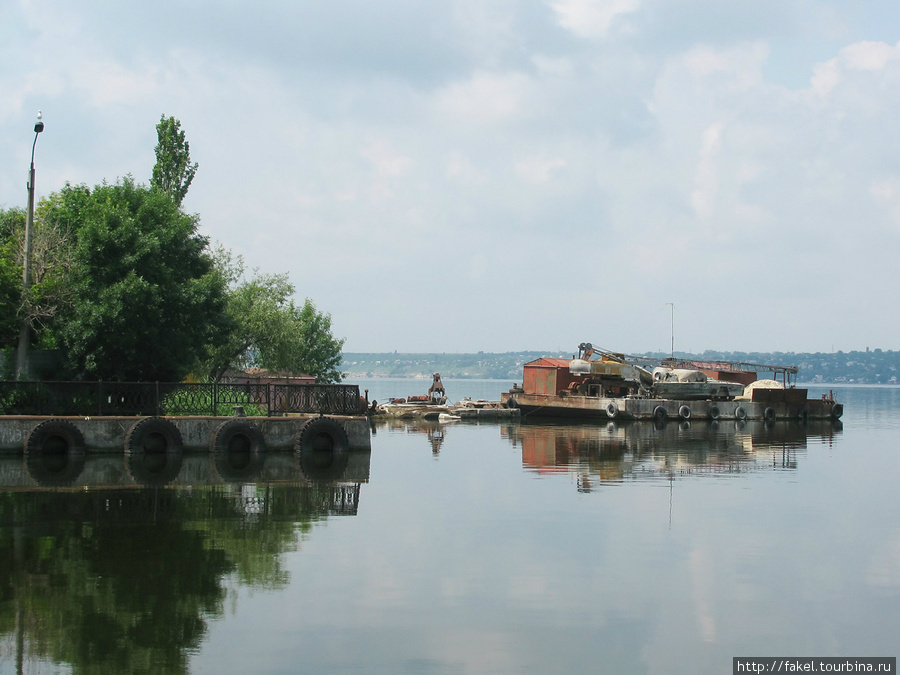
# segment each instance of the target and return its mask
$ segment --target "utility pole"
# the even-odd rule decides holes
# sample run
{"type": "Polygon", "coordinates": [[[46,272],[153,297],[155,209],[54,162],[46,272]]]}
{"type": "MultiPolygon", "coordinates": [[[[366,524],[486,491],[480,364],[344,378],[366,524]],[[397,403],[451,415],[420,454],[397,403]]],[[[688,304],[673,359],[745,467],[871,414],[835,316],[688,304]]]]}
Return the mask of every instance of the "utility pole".
{"type": "Polygon", "coordinates": [[[674,359],[674,311],[675,303],[671,302],[665,304],[671,307],[671,358],[674,359]]]}
{"type": "Polygon", "coordinates": [[[32,150],[28,185],[28,203],[25,234],[23,269],[23,302],[26,312],[22,319],[22,324],[20,328],[17,356],[17,380],[23,380],[28,378],[28,356],[31,330],[28,320],[27,312],[28,306],[28,296],[31,285],[31,263],[33,231],[35,184],[34,154],[37,138],[44,128],[41,111],[38,111],[37,121],[34,128],[35,135],[32,150]]]}

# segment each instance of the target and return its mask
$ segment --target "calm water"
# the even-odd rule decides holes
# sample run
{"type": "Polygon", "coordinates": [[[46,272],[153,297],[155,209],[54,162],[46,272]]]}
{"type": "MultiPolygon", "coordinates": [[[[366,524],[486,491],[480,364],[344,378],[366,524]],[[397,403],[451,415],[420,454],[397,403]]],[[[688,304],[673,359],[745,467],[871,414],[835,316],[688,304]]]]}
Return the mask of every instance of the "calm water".
{"type": "MultiPolygon", "coordinates": [[[[204,456],[187,457],[177,479],[167,487],[135,487],[141,473],[118,456],[89,460],[75,488],[40,488],[21,457],[0,464],[0,672],[397,673],[730,673],[733,655],[897,656],[900,628],[900,388],[834,388],[846,411],[843,424],[728,424],[571,426],[492,424],[401,424],[376,426],[371,455],[355,456],[338,483],[310,480],[289,456],[269,457],[255,484],[227,483],[228,473],[204,456]]],[[[497,398],[512,382],[459,382],[445,381],[450,398],[497,398]]],[[[424,393],[429,381],[370,381],[370,399],[424,393]]]]}

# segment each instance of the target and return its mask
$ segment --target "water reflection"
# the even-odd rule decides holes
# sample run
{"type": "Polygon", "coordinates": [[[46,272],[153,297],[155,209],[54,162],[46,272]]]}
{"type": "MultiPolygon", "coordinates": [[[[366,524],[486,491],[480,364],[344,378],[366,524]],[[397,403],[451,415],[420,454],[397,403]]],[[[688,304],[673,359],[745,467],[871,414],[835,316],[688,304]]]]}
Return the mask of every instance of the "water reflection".
{"type": "Polygon", "coordinates": [[[639,422],[619,424],[567,426],[539,424],[523,424],[503,428],[502,433],[514,447],[521,447],[523,468],[540,474],[573,473],[577,475],[579,490],[589,492],[599,484],[638,479],[670,478],[679,476],[746,472],[763,468],[796,469],[798,456],[804,453],[810,439],[828,442],[843,429],[840,421],[823,420],[804,424],[794,421],[765,422],[761,421],[689,422],[656,425],[639,422]]]}
{"type": "Polygon", "coordinates": [[[0,457],[0,487],[59,487],[138,486],[153,487],[225,483],[272,482],[305,483],[339,481],[368,481],[370,455],[364,452],[328,451],[312,450],[298,455],[287,453],[251,453],[236,451],[217,453],[185,454],[181,452],[126,454],[95,454],[85,453],[28,455],[23,459],[19,457],[0,457]]]}
{"type": "Polygon", "coordinates": [[[453,424],[448,424],[432,420],[410,420],[391,417],[383,417],[372,422],[372,435],[376,435],[379,428],[396,431],[404,431],[409,434],[420,434],[424,436],[434,456],[438,456],[448,433],[452,433],[453,424]]]}
{"type": "Polygon", "coordinates": [[[315,523],[336,516],[353,516],[358,513],[361,484],[368,481],[370,454],[355,452],[330,460],[273,453],[252,458],[209,455],[82,455],[0,459],[0,592],[0,652],[8,666],[13,657],[19,673],[39,664],[69,664],[73,669],[100,672],[185,672],[191,652],[198,649],[212,619],[219,618],[239,586],[283,590],[291,581],[281,562],[285,553],[296,551],[315,523]]]}

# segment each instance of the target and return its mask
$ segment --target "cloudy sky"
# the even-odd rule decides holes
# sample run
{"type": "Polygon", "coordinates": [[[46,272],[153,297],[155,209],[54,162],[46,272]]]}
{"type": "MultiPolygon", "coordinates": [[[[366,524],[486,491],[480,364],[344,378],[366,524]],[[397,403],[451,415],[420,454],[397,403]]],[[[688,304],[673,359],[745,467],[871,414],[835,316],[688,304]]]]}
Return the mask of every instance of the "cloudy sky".
{"type": "Polygon", "coordinates": [[[183,206],[200,216],[202,232],[265,272],[288,272],[299,293],[333,316],[333,327],[348,351],[450,352],[574,349],[582,341],[625,352],[669,349],[673,302],[675,350],[816,351],[900,347],[900,143],[900,4],[894,0],[680,0],[326,0],[153,2],[3,0],[0,4],[0,207],[26,206],[26,180],[37,109],[47,125],[35,148],[38,198],[71,182],[92,185],[129,174],[147,183],[154,163],[155,126],[162,114],[180,119],[199,171],[183,206]]]}

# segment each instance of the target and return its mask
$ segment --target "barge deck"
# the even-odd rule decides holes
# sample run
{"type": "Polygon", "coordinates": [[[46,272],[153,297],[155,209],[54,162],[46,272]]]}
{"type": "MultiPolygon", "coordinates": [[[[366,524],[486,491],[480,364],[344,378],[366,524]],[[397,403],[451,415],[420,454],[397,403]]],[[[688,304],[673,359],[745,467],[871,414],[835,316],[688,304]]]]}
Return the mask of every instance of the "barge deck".
{"type": "Polygon", "coordinates": [[[504,406],[521,410],[521,417],[642,420],[664,422],[669,419],[705,419],[762,420],[772,422],[779,419],[839,419],[843,413],[843,405],[835,400],[832,392],[819,398],[809,398],[807,390],[790,385],[788,378],[797,372],[797,367],[771,366],[724,362],[692,362],[665,360],[651,371],[622,354],[595,351],[589,343],[581,343],[577,359],[541,358],[525,364],[522,387],[516,386],[500,396],[504,406]],[[757,380],[757,372],[771,372],[784,380],[757,380]]]}

